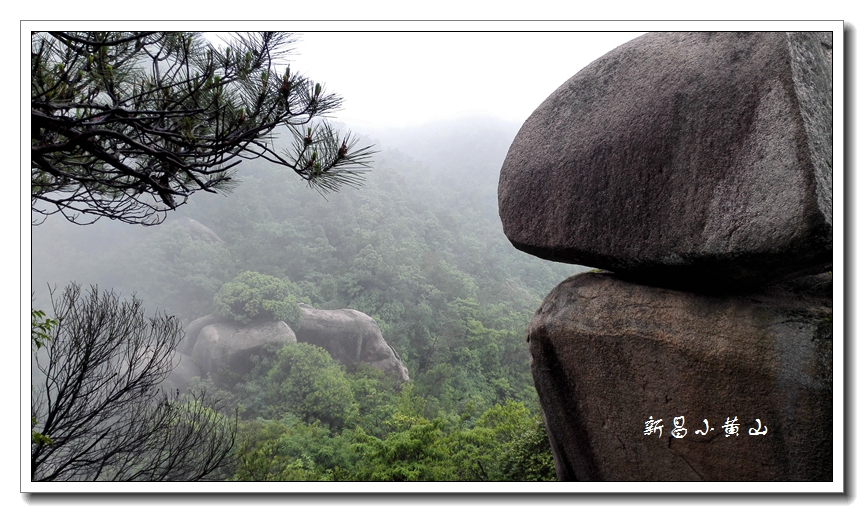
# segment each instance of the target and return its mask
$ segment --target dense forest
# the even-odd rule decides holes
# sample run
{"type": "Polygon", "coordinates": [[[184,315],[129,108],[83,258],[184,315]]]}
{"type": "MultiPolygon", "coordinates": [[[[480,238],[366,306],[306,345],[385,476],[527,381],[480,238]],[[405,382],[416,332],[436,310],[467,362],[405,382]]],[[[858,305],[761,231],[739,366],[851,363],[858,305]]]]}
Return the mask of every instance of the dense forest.
{"type": "Polygon", "coordinates": [[[554,480],[555,474],[529,366],[524,328],[545,294],[559,282],[583,268],[544,261],[516,251],[504,237],[497,214],[497,181],[499,168],[518,126],[487,118],[468,118],[368,136],[360,144],[373,144],[378,153],[362,187],[321,196],[290,174],[259,159],[241,164],[234,189],[227,195],[199,194],[170,215],[162,226],[142,227],[104,220],[88,226],[77,226],[55,216],[32,228],[32,284],[35,307],[51,312],[49,286],[61,288],[71,281],[138,297],[149,312],[164,311],[186,323],[217,311],[214,298],[224,285],[248,270],[284,281],[293,299],[320,309],[356,309],[372,317],[407,367],[411,381],[400,385],[376,369],[362,366],[350,373],[322,349],[299,342],[261,358],[247,380],[228,390],[216,390],[226,405],[238,408],[241,420],[233,458],[215,478],[227,480],[494,480],[523,481],[554,480]],[[206,236],[190,232],[188,218],[207,228],[206,236]]]}

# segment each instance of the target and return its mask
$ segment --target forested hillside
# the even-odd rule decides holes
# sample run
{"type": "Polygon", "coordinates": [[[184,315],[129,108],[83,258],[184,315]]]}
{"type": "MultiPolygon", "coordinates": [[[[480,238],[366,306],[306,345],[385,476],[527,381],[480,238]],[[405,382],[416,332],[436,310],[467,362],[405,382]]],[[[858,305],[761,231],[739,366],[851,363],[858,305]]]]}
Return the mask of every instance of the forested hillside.
{"type": "Polygon", "coordinates": [[[241,409],[241,435],[236,458],[220,478],[248,480],[533,480],[555,478],[529,368],[524,327],[548,290],[581,268],[548,262],[517,252],[504,237],[497,215],[496,191],[498,171],[517,127],[485,119],[467,119],[374,136],[378,154],[363,186],[322,197],[294,177],[259,160],[242,164],[235,189],[227,196],[198,194],[159,227],[130,226],[104,221],[83,228],[53,217],[32,229],[34,306],[50,311],[47,284],[63,286],[70,281],[113,289],[125,296],[135,292],[149,312],[157,309],[179,316],[185,323],[214,312],[214,296],[223,285],[248,270],[286,281],[297,300],[321,309],[353,308],[373,317],[408,369],[412,382],[399,386],[371,367],[348,373],[324,351],[304,344],[288,347],[260,360],[251,380],[221,394],[241,409]]]}

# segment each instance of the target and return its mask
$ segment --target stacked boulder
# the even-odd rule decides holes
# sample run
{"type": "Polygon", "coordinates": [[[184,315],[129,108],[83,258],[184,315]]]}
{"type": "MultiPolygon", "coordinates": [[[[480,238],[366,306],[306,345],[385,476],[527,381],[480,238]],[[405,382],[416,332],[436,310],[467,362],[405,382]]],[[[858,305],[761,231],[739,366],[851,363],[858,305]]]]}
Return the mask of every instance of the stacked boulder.
{"type": "Polygon", "coordinates": [[[407,369],[394,349],[385,341],[377,324],[372,318],[356,310],[320,310],[301,304],[301,319],[295,331],[282,321],[263,321],[245,325],[217,315],[210,315],[192,321],[185,329],[184,338],[178,346],[178,363],[169,379],[178,389],[185,390],[195,376],[209,377],[221,387],[230,388],[246,379],[258,358],[288,344],[303,342],[325,348],[334,360],[344,365],[349,372],[353,372],[359,364],[365,364],[381,370],[399,383],[410,381],[407,369]]]}
{"type": "Polygon", "coordinates": [[[216,315],[210,315],[192,321],[185,329],[184,338],[176,349],[181,362],[174,370],[169,378],[181,391],[188,387],[194,377],[209,378],[220,387],[230,389],[238,383],[246,380],[247,375],[254,367],[258,358],[263,357],[288,344],[296,343],[297,339],[293,330],[283,321],[263,321],[247,325],[216,315]]]}
{"type": "Polygon", "coordinates": [[[533,375],[544,413],[559,480],[832,480],[832,275],[832,126],[832,37],[830,33],[651,33],[622,45],[579,72],[551,95],[524,124],[509,150],[499,180],[499,210],[505,234],[516,248],[546,259],[605,269],[569,278],[549,293],[527,328],[533,375]]]}
{"type": "Polygon", "coordinates": [[[333,359],[344,365],[349,372],[353,372],[359,364],[365,364],[378,369],[391,376],[401,383],[410,381],[407,369],[396,351],[386,342],[378,325],[372,318],[361,312],[349,309],[329,310],[320,310],[305,304],[301,304],[302,319],[296,331],[298,340],[326,349],[333,359]]]}

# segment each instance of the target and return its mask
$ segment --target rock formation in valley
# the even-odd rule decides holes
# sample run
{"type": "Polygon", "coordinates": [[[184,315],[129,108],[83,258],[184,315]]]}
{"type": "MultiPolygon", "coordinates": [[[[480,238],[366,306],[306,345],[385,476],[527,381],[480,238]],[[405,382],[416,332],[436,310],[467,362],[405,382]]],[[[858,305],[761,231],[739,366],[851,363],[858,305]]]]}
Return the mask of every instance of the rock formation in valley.
{"type": "Polygon", "coordinates": [[[372,318],[361,312],[349,309],[329,310],[320,310],[301,303],[302,319],[296,331],[298,340],[326,349],[335,360],[343,364],[350,372],[360,364],[365,364],[377,368],[394,377],[401,382],[409,382],[408,372],[397,352],[385,341],[378,325],[372,318]]]}
{"type": "Polygon", "coordinates": [[[377,324],[372,318],[356,310],[319,310],[307,305],[301,305],[302,316],[299,325],[293,329],[281,321],[254,322],[246,325],[213,314],[194,320],[186,327],[184,338],[177,347],[182,361],[170,378],[174,384],[188,384],[195,375],[211,377],[216,383],[229,388],[241,380],[254,367],[254,357],[287,344],[305,342],[326,349],[334,360],[344,365],[349,372],[362,363],[381,370],[401,383],[410,381],[407,369],[394,349],[385,341],[377,324]]]}

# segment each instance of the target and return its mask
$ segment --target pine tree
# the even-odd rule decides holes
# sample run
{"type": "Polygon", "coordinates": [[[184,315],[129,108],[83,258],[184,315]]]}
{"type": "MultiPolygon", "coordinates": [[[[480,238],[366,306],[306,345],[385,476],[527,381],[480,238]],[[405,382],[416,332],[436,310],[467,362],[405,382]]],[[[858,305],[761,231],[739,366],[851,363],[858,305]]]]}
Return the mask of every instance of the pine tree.
{"type": "Polygon", "coordinates": [[[286,66],[281,74],[277,69],[295,41],[290,34],[271,32],[236,35],[222,48],[213,47],[199,32],[50,32],[31,35],[31,210],[40,217],[60,213],[77,224],[89,224],[104,216],[133,224],[160,224],[168,212],[183,204],[195,191],[224,192],[230,189],[233,170],[242,160],[261,158],[289,169],[322,193],[360,184],[372,153],[370,147],[356,148],[356,137],[339,135],[320,117],[341,107],[342,99],[286,66]],[[295,141],[291,149],[277,152],[271,140],[281,130],[295,141]]]}

